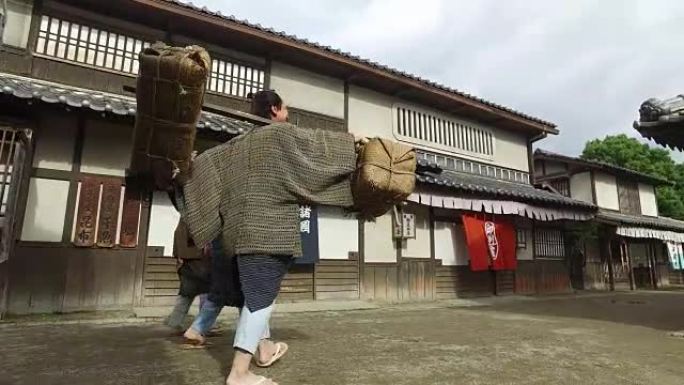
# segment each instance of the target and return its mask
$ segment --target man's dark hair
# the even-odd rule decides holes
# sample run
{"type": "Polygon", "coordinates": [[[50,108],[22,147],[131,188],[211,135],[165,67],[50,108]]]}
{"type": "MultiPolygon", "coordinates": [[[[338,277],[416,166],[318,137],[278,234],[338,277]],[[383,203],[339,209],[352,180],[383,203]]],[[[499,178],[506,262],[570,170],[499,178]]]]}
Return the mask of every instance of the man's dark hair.
{"type": "Polygon", "coordinates": [[[273,90],[262,90],[247,96],[252,100],[250,113],[267,119],[272,119],[272,107],[281,108],[283,103],[281,97],[273,90]]]}

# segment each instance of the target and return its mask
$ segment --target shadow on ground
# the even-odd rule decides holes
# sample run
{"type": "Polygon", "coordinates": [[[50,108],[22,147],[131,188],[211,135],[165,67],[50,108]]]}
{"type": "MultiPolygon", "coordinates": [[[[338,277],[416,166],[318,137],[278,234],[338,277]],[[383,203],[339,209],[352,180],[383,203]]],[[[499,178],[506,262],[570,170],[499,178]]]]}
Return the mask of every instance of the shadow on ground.
{"type": "MultiPolygon", "coordinates": [[[[289,342],[291,350],[275,367],[256,372],[273,378],[283,385],[374,385],[457,384],[568,384],[652,384],[681,385],[684,377],[684,340],[671,337],[662,330],[684,329],[684,293],[637,293],[524,300],[514,299],[490,302],[491,306],[449,308],[421,305],[410,305],[362,311],[284,314],[273,317],[273,338],[289,342]]],[[[29,326],[19,324],[0,326],[0,384],[114,385],[143,384],[180,385],[223,385],[232,358],[233,322],[222,324],[222,334],[210,339],[212,345],[206,349],[183,348],[182,339],[157,324],[66,325],[48,324],[29,326]]]]}
{"type": "MultiPolygon", "coordinates": [[[[218,335],[208,338],[209,345],[206,348],[198,350],[203,350],[214,359],[219,367],[222,374],[227,375],[230,369],[233,357],[233,339],[235,330],[231,328],[225,328],[222,324],[218,335]]],[[[272,330],[272,339],[280,341],[286,341],[290,344],[309,339],[310,337],[303,333],[299,330],[290,328],[280,328],[272,330]]]]}
{"type": "Polygon", "coordinates": [[[678,330],[684,330],[684,292],[633,292],[629,293],[618,293],[607,296],[573,296],[560,300],[556,298],[530,301],[511,302],[489,307],[471,308],[480,311],[505,312],[531,316],[556,317],[563,317],[611,322],[628,325],[639,326],[665,331],[678,330]]]}

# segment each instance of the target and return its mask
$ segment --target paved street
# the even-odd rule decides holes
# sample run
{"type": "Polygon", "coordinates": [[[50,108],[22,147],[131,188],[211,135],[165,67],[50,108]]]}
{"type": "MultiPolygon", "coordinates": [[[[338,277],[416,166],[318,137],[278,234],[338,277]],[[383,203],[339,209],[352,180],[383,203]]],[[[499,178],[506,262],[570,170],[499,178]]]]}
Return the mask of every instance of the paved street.
{"type": "MultiPolygon", "coordinates": [[[[281,363],[260,373],[271,376],[282,384],[362,384],[366,385],[475,384],[684,384],[684,338],[669,335],[671,331],[684,330],[684,293],[642,293],[539,299],[505,300],[490,306],[458,307],[445,304],[438,308],[422,305],[407,305],[384,309],[357,311],[280,314],[273,319],[274,336],[291,344],[291,351],[281,363]]],[[[0,325],[0,384],[67,384],[71,385],[116,384],[221,384],[231,358],[232,323],[223,324],[224,334],[213,338],[211,347],[199,350],[185,348],[163,328],[152,323],[138,324],[88,324],[0,325]]]]}

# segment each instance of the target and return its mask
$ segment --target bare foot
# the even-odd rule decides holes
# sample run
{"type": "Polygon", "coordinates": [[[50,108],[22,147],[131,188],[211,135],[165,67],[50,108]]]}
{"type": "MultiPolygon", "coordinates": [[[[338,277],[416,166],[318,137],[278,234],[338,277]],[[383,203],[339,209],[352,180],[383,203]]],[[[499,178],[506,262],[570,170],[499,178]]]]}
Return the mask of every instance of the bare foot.
{"type": "Polygon", "coordinates": [[[255,356],[258,362],[268,362],[271,358],[277,351],[277,346],[274,342],[270,340],[265,339],[260,341],[257,352],[255,356]]]}
{"type": "Polygon", "coordinates": [[[259,344],[256,354],[254,357],[257,366],[264,368],[265,367],[269,367],[279,360],[287,353],[288,349],[288,345],[282,342],[274,342],[270,340],[262,340],[259,344]]]}
{"type": "Polygon", "coordinates": [[[231,372],[228,377],[226,381],[226,385],[279,385],[270,379],[260,376],[256,375],[249,371],[242,375],[233,374],[236,372],[231,372]]]}
{"type": "Polygon", "coordinates": [[[187,329],[183,335],[183,336],[188,343],[196,345],[204,345],[206,341],[205,338],[191,327],[187,329]]]}

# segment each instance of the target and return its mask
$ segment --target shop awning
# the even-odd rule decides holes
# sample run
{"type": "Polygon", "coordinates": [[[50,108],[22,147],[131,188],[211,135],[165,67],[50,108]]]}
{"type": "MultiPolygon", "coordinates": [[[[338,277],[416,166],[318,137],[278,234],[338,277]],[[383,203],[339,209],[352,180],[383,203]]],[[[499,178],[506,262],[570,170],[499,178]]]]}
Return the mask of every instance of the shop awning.
{"type": "MultiPolygon", "coordinates": [[[[504,215],[517,215],[541,221],[570,220],[588,220],[593,218],[597,208],[593,204],[577,200],[545,190],[539,189],[528,183],[503,181],[488,177],[441,169],[435,165],[416,175],[419,185],[415,193],[410,196],[408,200],[427,206],[504,215]]],[[[419,165],[425,166],[422,160],[419,165]]]]}
{"type": "Polygon", "coordinates": [[[684,233],[680,233],[671,231],[651,229],[640,227],[635,227],[619,226],[616,230],[616,234],[627,238],[650,239],[654,239],[680,243],[684,243],[684,233]]]}
{"type": "Polygon", "coordinates": [[[616,234],[625,237],[631,238],[654,239],[665,241],[684,242],[684,221],[674,219],[665,217],[652,217],[641,215],[630,215],[602,210],[595,216],[600,222],[611,224],[616,226],[616,234]]]}
{"type": "Polygon", "coordinates": [[[434,207],[500,215],[516,215],[539,221],[547,221],[566,220],[583,221],[592,219],[594,216],[592,212],[539,206],[527,203],[507,200],[500,200],[469,198],[459,197],[444,195],[428,192],[416,192],[409,197],[408,200],[420,204],[434,207]]]}

